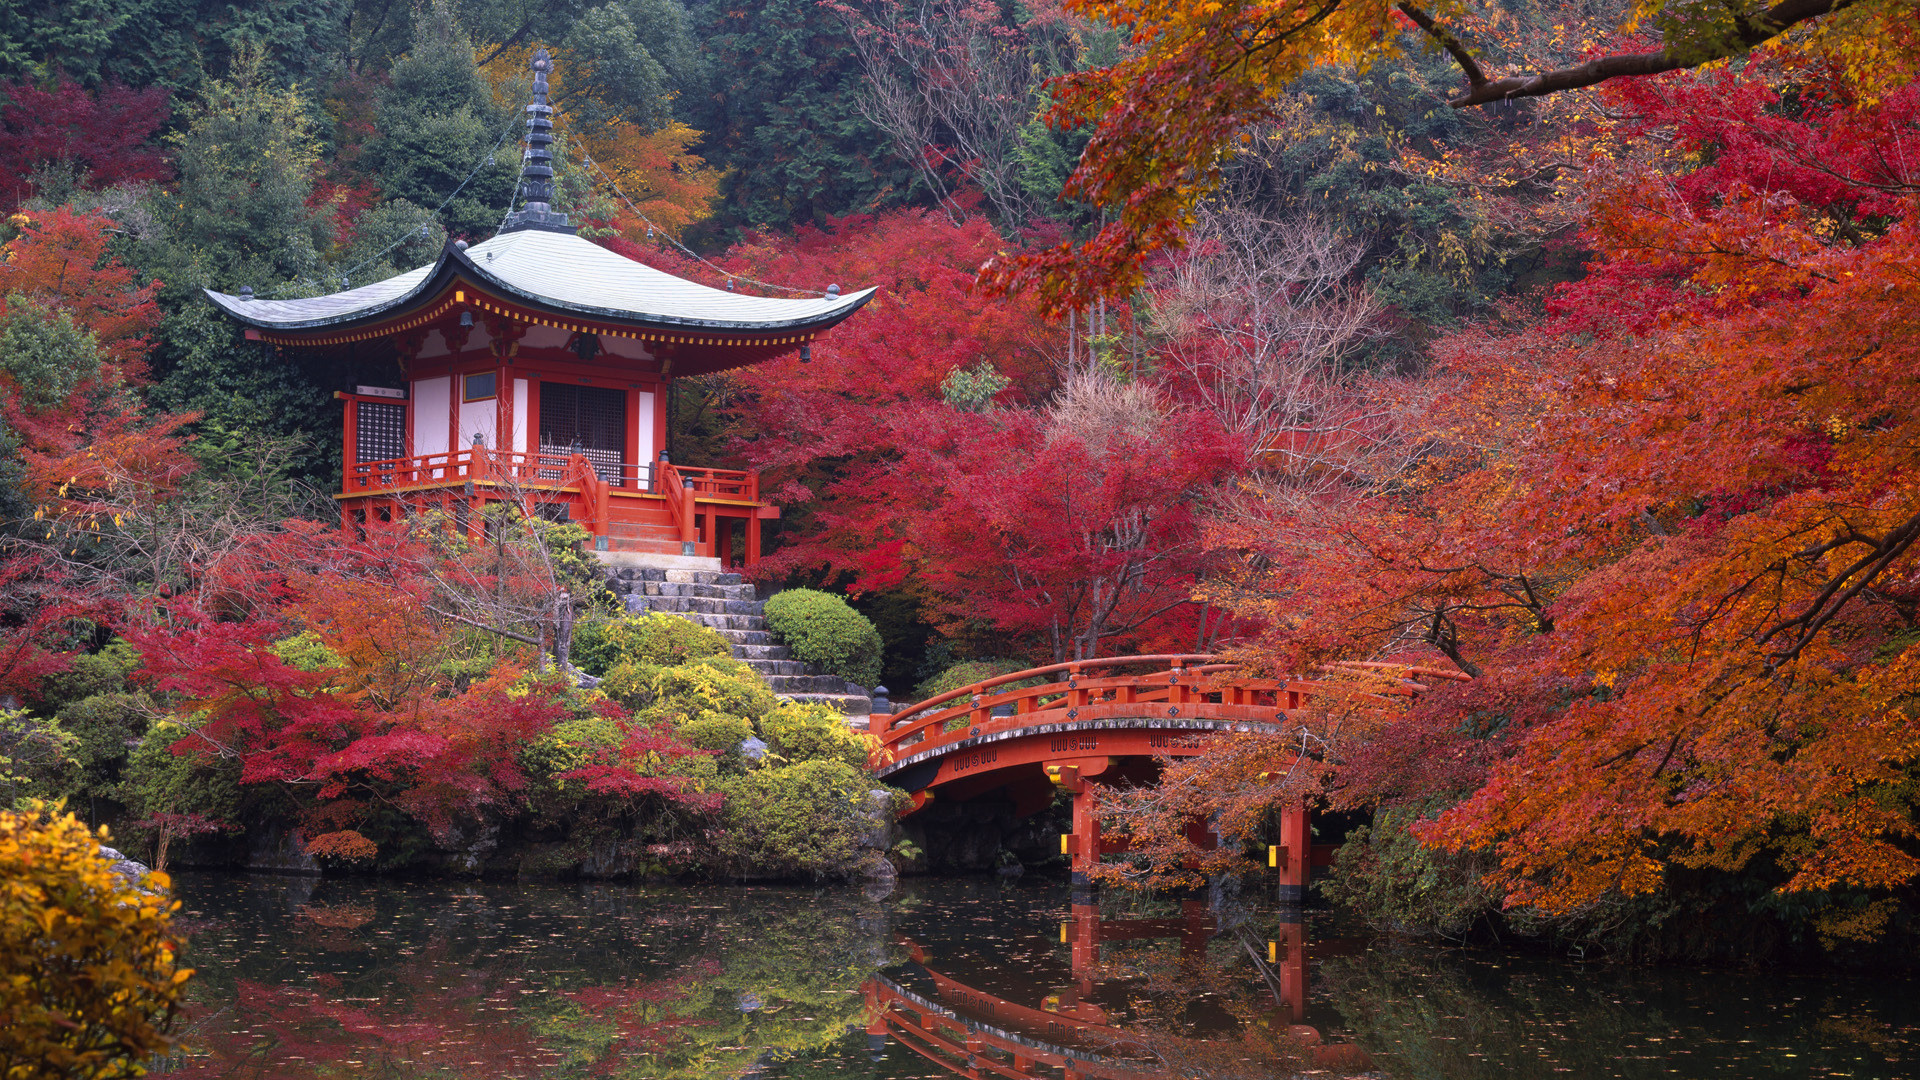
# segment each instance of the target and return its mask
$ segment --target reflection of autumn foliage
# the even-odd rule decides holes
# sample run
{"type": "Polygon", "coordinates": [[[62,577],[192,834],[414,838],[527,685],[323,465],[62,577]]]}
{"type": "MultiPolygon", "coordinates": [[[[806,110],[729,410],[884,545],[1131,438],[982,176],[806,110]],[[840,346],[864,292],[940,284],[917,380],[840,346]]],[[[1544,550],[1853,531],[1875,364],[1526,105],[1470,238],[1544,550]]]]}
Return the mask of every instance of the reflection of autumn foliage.
{"type": "Polygon", "coordinates": [[[1166,945],[1129,945],[1110,948],[1095,977],[1126,980],[1131,1021],[1121,1028],[1134,1055],[1147,1055],[1165,1076],[1208,1080],[1260,1080],[1267,1077],[1305,1075],[1349,1075],[1365,1071],[1372,1064],[1357,1046],[1327,1043],[1315,1028],[1291,1023],[1288,1011],[1251,967],[1255,962],[1228,937],[1203,955],[1174,958],[1166,945]]]}
{"type": "Polygon", "coordinates": [[[513,1007],[517,998],[512,985],[497,985],[473,994],[467,986],[412,997],[408,1002],[346,1003],[324,986],[298,987],[274,986],[246,979],[238,980],[232,1008],[249,1019],[249,1027],[240,1033],[213,1031],[197,1033],[192,1041],[200,1051],[169,1075],[290,1079],[334,1075],[344,1066],[405,1066],[423,1073],[446,1068],[464,1075],[523,1075],[552,1063],[553,1055],[538,1044],[524,1024],[501,1022],[488,1014],[513,1007]]]}
{"type": "Polygon", "coordinates": [[[685,1029],[710,1023],[701,1019],[675,1014],[673,1007],[682,1003],[692,983],[719,975],[719,965],[710,959],[696,964],[694,970],[678,978],[646,983],[591,987],[562,995],[578,1006],[584,1019],[612,1023],[611,1037],[594,1067],[594,1075],[611,1075],[632,1064],[634,1058],[650,1058],[685,1038],[685,1029]]]}
{"type": "Polygon", "coordinates": [[[299,918],[310,921],[316,925],[329,928],[352,930],[365,925],[373,920],[374,912],[369,906],[348,904],[334,905],[322,905],[308,904],[301,907],[296,913],[299,918]]]}
{"type": "MultiPolygon", "coordinates": [[[[827,898],[764,892],[721,900],[653,895],[615,888],[470,890],[452,896],[428,886],[407,891],[329,882],[319,886],[327,901],[309,900],[290,916],[278,905],[248,909],[240,898],[229,921],[206,927],[207,937],[190,942],[196,960],[217,974],[197,984],[187,1041],[195,1048],[184,1075],[299,1079],[377,1068],[396,1076],[612,1075],[635,1080],[724,1080],[761,1061],[829,1045],[858,1017],[858,982],[888,957],[856,917],[864,909],[827,898]]],[[[201,901],[215,908],[235,898],[201,901]]]]}

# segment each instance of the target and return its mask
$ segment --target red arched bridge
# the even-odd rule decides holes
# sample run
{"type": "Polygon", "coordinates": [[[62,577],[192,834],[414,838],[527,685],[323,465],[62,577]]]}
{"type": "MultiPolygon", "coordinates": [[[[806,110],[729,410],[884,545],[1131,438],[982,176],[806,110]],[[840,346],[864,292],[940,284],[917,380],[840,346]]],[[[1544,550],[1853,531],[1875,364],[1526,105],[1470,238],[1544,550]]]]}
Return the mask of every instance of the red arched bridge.
{"type": "MultiPolygon", "coordinates": [[[[872,715],[869,730],[879,739],[875,775],[912,794],[911,814],[935,797],[961,802],[1002,792],[1022,817],[1050,806],[1057,788],[1074,794],[1073,831],[1062,838],[1063,853],[1070,855],[1076,882],[1105,854],[1127,850],[1124,837],[1101,838],[1100,823],[1083,795],[1089,784],[1148,783],[1158,774],[1158,758],[1199,755],[1213,738],[1293,730],[1314,698],[1411,695],[1427,688],[1411,676],[1465,680],[1459,673],[1387,663],[1345,663],[1333,670],[1371,673],[1388,681],[1383,694],[1348,681],[1257,677],[1210,654],[1160,654],[1095,659],[1050,665],[998,676],[935,697],[895,713],[872,715]]],[[[1309,866],[1315,862],[1305,807],[1281,812],[1281,837],[1269,860],[1280,873],[1280,898],[1302,899],[1309,866]]],[[[1192,835],[1197,844],[1211,846],[1205,823],[1194,823],[1192,835]]],[[[1322,866],[1331,849],[1319,853],[1322,866]]]]}

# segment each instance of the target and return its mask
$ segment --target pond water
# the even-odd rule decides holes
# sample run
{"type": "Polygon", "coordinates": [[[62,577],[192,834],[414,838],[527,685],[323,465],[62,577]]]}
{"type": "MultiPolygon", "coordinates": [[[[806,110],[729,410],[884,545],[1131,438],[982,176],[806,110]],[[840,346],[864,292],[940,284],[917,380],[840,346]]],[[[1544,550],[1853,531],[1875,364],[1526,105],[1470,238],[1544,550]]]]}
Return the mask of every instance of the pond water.
{"type": "Polygon", "coordinates": [[[1441,1078],[1920,1076],[1920,981],[1692,971],[1631,971],[1529,955],[1411,946],[1347,935],[1325,914],[1289,915],[1231,896],[1154,900],[1076,897],[1061,885],[909,880],[899,890],[408,883],[180,873],[176,878],[196,976],[184,1034],[193,1049],[167,1064],[167,1075],[246,1078],[611,1076],[650,1080],[995,1077],[1092,1078],[1338,1076],[1441,1078]]]}

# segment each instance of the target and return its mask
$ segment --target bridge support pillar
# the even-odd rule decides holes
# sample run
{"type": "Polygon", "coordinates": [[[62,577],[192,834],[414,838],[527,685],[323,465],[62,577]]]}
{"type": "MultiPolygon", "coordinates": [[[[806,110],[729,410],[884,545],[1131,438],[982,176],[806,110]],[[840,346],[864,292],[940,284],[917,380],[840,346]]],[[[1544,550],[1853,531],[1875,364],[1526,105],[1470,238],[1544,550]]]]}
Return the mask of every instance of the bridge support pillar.
{"type": "Polygon", "coordinates": [[[1071,878],[1073,886],[1086,886],[1091,884],[1090,873],[1101,859],[1101,826],[1099,818],[1093,810],[1093,799],[1084,789],[1073,794],[1071,849],[1071,878]]]}
{"type": "Polygon", "coordinates": [[[1279,841],[1270,852],[1270,865],[1276,869],[1278,880],[1276,900],[1283,905],[1295,906],[1304,904],[1312,859],[1310,817],[1307,807],[1300,805],[1281,809],[1279,816],[1279,841]]]}
{"type": "Polygon", "coordinates": [[[1070,856],[1071,882],[1076,888],[1092,885],[1091,871],[1100,861],[1103,851],[1100,820],[1095,810],[1094,798],[1087,778],[1104,772],[1112,762],[1110,757],[1102,757],[1071,762],[1047,762],[1043,769],[1051,781],[1072,795],[1072,832],[1062,835],[1062,853],[1070,856]]]}

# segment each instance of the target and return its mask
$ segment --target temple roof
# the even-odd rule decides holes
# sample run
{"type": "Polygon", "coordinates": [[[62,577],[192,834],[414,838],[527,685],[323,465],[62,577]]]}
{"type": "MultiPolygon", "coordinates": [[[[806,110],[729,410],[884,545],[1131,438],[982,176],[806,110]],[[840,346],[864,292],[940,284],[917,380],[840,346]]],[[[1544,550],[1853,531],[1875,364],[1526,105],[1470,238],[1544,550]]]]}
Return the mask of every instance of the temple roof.
{"type": "Polygon", "coordinates": [[[657,329],[680,328],[755,333],[827,329],[869,301],[874,289],[823,298],[783,299],[760,297],[700,285],[624,257],[569,232],[523,229],[503,233],[464,250],[449,242],[436,262],[376,283],[323,296],[293,300],[256,299],[206,290],[210,299],[239,322],[265,330],[291,331],[366,325],[398,317],[441,294],[455,276],[483,289],[496,290],[506,299],[577,316],[657,329]]]}

